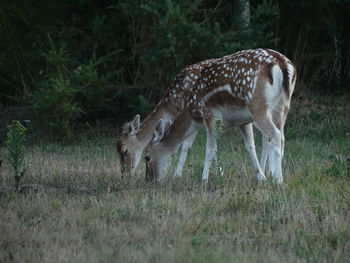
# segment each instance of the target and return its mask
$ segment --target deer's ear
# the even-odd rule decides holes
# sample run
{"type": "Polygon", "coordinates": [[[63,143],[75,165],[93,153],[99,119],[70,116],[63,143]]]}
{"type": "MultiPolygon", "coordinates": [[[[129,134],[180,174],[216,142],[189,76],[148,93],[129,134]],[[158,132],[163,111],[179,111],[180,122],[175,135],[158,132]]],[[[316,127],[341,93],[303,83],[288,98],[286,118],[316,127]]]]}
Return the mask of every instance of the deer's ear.
{"type": "Polygon", "coordinates": [[[137,114],[134,119],[133,121],[125,123],[122,130],[123,130],[123,133],[128,134],[130,136],[136,135],[139,132],[140,128],[140,116],[141,115],[137,114]]]}
{"type": "Polygon", "coordinates": [[[165,127],[164,130],[167,131],[171,125],[173,123],[169,120],[165,123],[165,127]]]}
{"type": "Polygon", "coordinates": [[[172,123],[169,119],[165,124],[164,133],[163,137],[167,135],[170,131],[170,127],[172,123]]]}
{"type": "Polygon", "coordinates": [[[131,124],[132,123],[128,122],[124,124],[122,128],[122,133],[125,134],[130,135],[131,129],[132,131],[131,124]]]}
{"type": "Polygon", "coordinates": [[[157,124],[153,134],[153,138],[152,141],[155,142],[159,142],[164,136],[165,128],[165,124],[163,119],[160,119],[157,124]]]}
{"type": "Polygon", "coordinates": [[[137,114],[134,119],[131,123],[133,135],[137,134],[139,132],[140,128],[140,116],[141,115],[137,114]]]}

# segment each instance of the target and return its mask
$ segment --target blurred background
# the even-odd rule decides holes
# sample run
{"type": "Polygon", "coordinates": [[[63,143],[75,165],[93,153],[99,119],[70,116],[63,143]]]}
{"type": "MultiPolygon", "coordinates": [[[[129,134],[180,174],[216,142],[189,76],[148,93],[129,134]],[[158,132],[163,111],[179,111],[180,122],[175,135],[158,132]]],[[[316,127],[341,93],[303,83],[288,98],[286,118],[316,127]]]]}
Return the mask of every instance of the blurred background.
{"type": "Polygon", "coordinates": [[[348,19],[350,12],[350,0],[292,0],[288,1],[272,0],[261,1],[251,0],[191,0],[187,1],[149,0],[120,1],[116,0],[1,0],[0,7],[0,121],[2,131],[10,118],[30,119],[35,130],[50,136],[69,137],[80,129],[108,125],[116,127],[139,112],[143,119],[155,105],[178,72],[185,66],[205,59],[223,56],[244,49],[262,47],[276,49],[291,59],[298,68],[298,82],[295,94],[339,97],[350,94],[348,86],[350,75],[350,25],[348,19]]]}

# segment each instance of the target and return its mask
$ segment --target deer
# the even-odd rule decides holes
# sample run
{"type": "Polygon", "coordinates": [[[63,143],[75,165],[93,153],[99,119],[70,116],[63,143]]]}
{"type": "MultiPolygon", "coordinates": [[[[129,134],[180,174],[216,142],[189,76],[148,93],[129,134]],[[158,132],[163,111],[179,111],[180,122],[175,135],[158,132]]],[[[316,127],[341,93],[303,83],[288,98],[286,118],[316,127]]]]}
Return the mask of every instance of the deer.
{"type": "Polygon", "coordinates": [[[179,112],[171,124],[163,119],[158,120],[154,130],[152,139],[147,147],[146,164],[146,180],[161,183],[166,176],[169,164],[168,159],[179,147],[185,141],[194,136],[204,126],[207,135],[205,159],[202,175],[202,180],[205,184],[208,180],[211,163],[215,153],[217,144],[214,134],[214,123],[216,119],[221,119],[224,126],[239,126],[245,142],[245,146],[253,163],[257,180],[262,181],[266,180],[265,171],[266,162],[268,162],[269,173],[273,176],[275,183],[279,184],[283,183],[282,170],[282,160],[284,153],[284,127],[290,107],[291,98],[295,87],[297,74],[295,66],[288,58],[276,51],[269,49],[253,49],[242,51],[222,57],[201,71],[200,77],[195,84],[184,108],[179,112]],[[262,134],[263,139],[262,154],[259,164],[256,155],[253,132],[253,124],[262,134]]]}

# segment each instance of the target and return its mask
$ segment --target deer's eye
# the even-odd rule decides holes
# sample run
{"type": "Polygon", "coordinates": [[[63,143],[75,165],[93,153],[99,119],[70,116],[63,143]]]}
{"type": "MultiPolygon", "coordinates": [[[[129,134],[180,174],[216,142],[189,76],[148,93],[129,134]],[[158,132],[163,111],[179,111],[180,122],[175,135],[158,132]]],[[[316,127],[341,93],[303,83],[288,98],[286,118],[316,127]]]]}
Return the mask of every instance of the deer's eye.
{"type": "Polygon", "coordinates": [[[145,159],[147,162],[150,161],[151,157],[149,156],[145,156],[145,159]]]}

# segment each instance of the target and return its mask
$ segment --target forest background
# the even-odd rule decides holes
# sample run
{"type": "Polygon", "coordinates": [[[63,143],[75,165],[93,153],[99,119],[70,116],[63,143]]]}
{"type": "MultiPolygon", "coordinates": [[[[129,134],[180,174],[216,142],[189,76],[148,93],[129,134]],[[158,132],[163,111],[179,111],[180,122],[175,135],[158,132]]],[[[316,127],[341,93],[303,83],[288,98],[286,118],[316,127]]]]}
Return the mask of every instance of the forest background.
{"type": "MultiPolygon", "coordinates": [[[[106,122],[115,127],[139,113],[144,117],[153,108],[176,75],[184,66],[206,59],[222,56],[244,49],[262,47],[275,49],[286,55],[296,64],[298,71],[297,94],[313,93],[322,96],[338,96],[350,93],[348,86],[350,75],[350,27],[348,19],[350,12],[350,0],[293,0],[289,1],[269,0],[260,1],[254,0],[198,0],[182,1],[138,0],[132,1],[108,0],[38,0],[34,1],[20,0],[2,0],[0,6],[0,114],[6,114],[8,108],[23,106],[29,115],[35,129],[59,137],[68,137],[81,128],[106,122]]],[[[2,121],[3,129],[7,121],[2,121]]]]}

